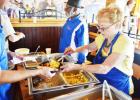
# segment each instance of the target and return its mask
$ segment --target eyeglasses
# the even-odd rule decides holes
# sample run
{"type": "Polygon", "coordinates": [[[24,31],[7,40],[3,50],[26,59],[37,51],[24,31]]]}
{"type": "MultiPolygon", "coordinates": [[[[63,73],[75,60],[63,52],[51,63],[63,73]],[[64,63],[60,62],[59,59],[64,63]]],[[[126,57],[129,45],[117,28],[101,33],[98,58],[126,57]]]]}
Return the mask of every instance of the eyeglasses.
{"type": "Polygon", "coordinates": [[[98,25],[96,26],[98,30],[100,30],[104,31],[108,29],[112,26],[119,22],[119,21],[116,22],[106,27],[101,27],[98,25]]]}

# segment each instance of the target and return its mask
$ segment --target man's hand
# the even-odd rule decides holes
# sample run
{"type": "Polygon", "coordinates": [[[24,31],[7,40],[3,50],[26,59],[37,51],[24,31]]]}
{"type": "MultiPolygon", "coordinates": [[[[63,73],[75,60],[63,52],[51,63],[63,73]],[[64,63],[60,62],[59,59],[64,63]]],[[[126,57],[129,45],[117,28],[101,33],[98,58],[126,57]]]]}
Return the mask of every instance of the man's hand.
{"type": "Polygon", "coordinates": [[[65,55],[70,54],[71,54],[75,52],[75,50],[70,47],[69,47],[65,49],[64,54],[67,54],[65,55]]]}
{"type": "Polygon", "coordinates": [[[16,35],[19,36],[20,39],[25,38],[25,34],[21,32],[16,32],[16,35]]]}
{"type": "Polygon", "coordinates": [[[81,65],[72,63],[68,63],[66,64],[61,67],[62,71],[63,72],[67,72],[75,70],[80,70],[81,69],[81,65]]]}
{"type": "Polygon", "coordinates": [[[44,67],[39,69],[41,75],[45,76],[49,78],[53,77],[55,74],[56,73],[51,73],[51,71],[55,71],[57,69],[53,69],[48,67],[44,67]]]}

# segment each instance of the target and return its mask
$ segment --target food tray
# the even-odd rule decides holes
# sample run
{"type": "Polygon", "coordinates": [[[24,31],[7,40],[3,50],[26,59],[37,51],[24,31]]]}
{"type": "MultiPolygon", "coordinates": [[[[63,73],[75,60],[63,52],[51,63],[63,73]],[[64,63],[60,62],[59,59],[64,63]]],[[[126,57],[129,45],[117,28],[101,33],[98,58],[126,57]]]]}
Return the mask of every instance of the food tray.
{"type": "Polygon", "coordinates": [[[30,61],[25,61],[24,65],[25,63],[25,69],[32,69],[30,70],[34,69],[38,69],[37,68],[39,65],[37,61],[36,61],[28,60],[30,61]]]}
{"type": "MultiPolygon", "coordinates": [[[[46,99],[49,100],[67,100],[67,98],[69,98],[68,100],[102,100],[103,92],[102,93],[103,84],[99,84],[101,85],[96,85],[96,86],[80,90],[81,91],[77,91],[70,93],[69,93],[55,97],[50,98],[52,99],[46,99]]],[[[113,98],[113,100],[132,100],[131,96],[128,95],[117,89],[110,85],[109,85],[111,92],[111,94],[113,98]]],[[[105,98],[104,100],[110,100],[109,95],[108,97],[108,93],[106,93],[105,98]]]]}
{"type": "Polygon", "coordinates": [[[36,88],[33,82],[34,81],[33,78],[29,78],[28,81],[29,90],[29,94],[35,94],[49,92],[62,90],[67,89],[76,88],[80,87],[78,88],[86,86],[93,84],[97,84],[100,82],[93,76],[92,76],[86,72],[82,72],[88,80],[89,81],[84,83],[78,84],[76,84],[72,85],[68,83],[62,73],[58,73],[54,76],[53,81],[54,79],[57,84],[57,82],[59,83],[55,86],[53,86],[49,87],[47,83],[46,86],[41,88],[36,88]]]}
{"type": "MultiPolygon", "coordinates": [[[[56,62],[58,62],[57,60],[63,56],[65,54],[61,53],[52,53],[54,54],[44,55],[39,56],[35,55],[37,56],[34,55],[34,57],[30,56],[26,56],[25,63],[25,69],[32,69],[30,70],[35,69],[37,69],[38,66],[43,66],[41,65],[47,62],[48,63],[52,61],[55,63],[56,62]],[[32,60],[34,61],[29,61],[32,60]],[[35,61],[37,62],[34,62],[35,61]],[[27,63],[28,62],[30,63],[27,63]],[[35,63],[32,63],[33,62],[35,63]]],[[[67,55],[64,60],[65,62],[64,63],[73,61],[72,57],[71,57],[67,55]]],[[[51,65],[52,68],[58,68],[54,66],[57,64],[52,64],[51,62],[52,67],[51,65]]],[[[62,64],[60,60],[59,62],[60,64],[61,65],[62,64]]]]}
{"type": "Polygon", "coordinates": [[[37,83],[39,84],[37,85],[34,83],[35,79],[34,78],[36,77],[32,78],[31,77],[31,81],[32,91],[36,91],[47,90],[59,88],[63,86],[64,84],[65,86],[65,83],[60,75],[61,74],[56,74],[53,78],[49,79],[45,78],[47,77],[40,76],[36,76],[41,79],[42,79],[41,82],[37,83]]]}
{"type": "Polygon", "coordinates": [[[25,56],[38,56],[47,55],[43,52],[30,52],[30,53],[25,56]]]}
{"type": "Polygon", "coordinates": [[[80,85],[88,83],[92,82],[91,83],[95,80],[86,72],[84,71],[70,71],[72,72],[61,73],[61,76],[66,84],[68,85],[66,86],[73,86],[80,85]]]}
{"type": "MultiPolygon", "coordinates": [[[[39,56],[35,59],[39,62],[45,62],[50,60],[51,59],[57,60],[65,54],[62,53],[54,53],[52,54],[39,56]]],[[[66,62],[73,62],[74,61],[73,57],[72,57],[68,55],[66,56],[65,57],[66,62]]]]}
{"type": "MultiPolygon", "coordinates": [[[[86,77],[88,81],[84,83],[74,84],[69,84],[65,78],[63,74],[63,73],[58,72],[54,77],[56,77],[55,82],[61,83],[55,86],[51,87],[50,87],[46,84],[47,85],[41,88],[36,88],[34,84],[34,80],[33,78],[29,78],[28,81],[29,90],[29,94],[35,94],[52,92],[59,91],[67,89],[81,88],[82,87],[87,86],[91,84],[97,84],[100,82],[93,76],[94,75],[83,71],[81,72],[85,77],[85,79],[86,77]]],[[[47,55],[38,57],[38,59],[36,59],[37,61],[43,63],[41,62],[45,62],[49,60],[50,59],[57,59],[63,55],[64,54],[59,53],[55,53],[53,54],[47,55]]],[[[69,59],[67,60],[68,62],[72,61],[71,58],[72,57],[66,57],[69,59]]],[[[47,80],[46,78],[45,80],[47,80]]]]}

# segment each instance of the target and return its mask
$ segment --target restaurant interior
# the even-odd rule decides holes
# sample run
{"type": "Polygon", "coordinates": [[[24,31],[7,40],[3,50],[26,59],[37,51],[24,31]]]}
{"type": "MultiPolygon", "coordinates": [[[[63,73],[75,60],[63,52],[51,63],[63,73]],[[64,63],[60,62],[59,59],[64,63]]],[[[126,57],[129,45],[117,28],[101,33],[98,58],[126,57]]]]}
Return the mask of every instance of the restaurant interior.
{"type": "MultiPolygon", "coordinates": [[[[47,78],[42,75],[36,75],[34,74],[29,77],[25,77],[21,79],[15,81],[7,82],[12,84],[12,89],[13,99],[3,99],[0,94],[0,100],[140,100],[140,0],[7,0],[6,5],[4,9],[5,12],[10,19],[10,25],[4,26],[3,23],[9,23],[7,20],[2,19],[0,20],[5,33],[5,27],[8,31],[12,31],[10,30],[11,24],[17,36],[20,32],[22,33],[21,38],[16,41],[10,41],[10,34],[4,39],[9,41],[8,42],[10,52],[16,54],[12,57],[8,58],[8,66],[10,71],[30,71],[40,69],[41,66],[45,66],[55,68],[60,68],[60,66],[64,66],[70,63],[76,63],[72,54],[65,55],[64,51],[60,53],[60,48],[61,41],[68,43],[73,36],[69,36],[70,32],[65,32],[64,28],[68,27],[70,31],[76,24],[68,24],[72,26],[68,26],[67,24],[70,20],[70,16],[68,17],[66,13],[66,6],[67,9],[72,8],[71,3],[73,1],[80,1],[81,9],[79,6],[79,12],[80,12],[77,16],[81,15],[85,20],[87,28],[88,35],[83,38],[88,38],[89,43],[93,43],[97,41],[98,37],[101,36],[99,30],[107,29],[107,27],[102,27],[99,18],[103,17],[99,17],[101,10],[109,7],[116,6],[121,10],[124,17],[121,32],[130,39],[127,41],[133,41],[134,46],[134,50],[132,58],[133,62],[131,66],[133,70],[133,74],[131,76],[134,90],[129,96],[117,88],[113,86],[106,80],[102,83],[96,76],[94,72],[92,73],[87,70],[74,71],[70,72],[53,71],[52,73],[55,74],[52,78],[47,78]],[[22,61],[18,59],[17,55],[22,56],[22,61]],[[67,40],[62,41],[64,36],[67,40]],[[61,33],[67,33],[67,36],[61,33]],[[67,5],[70,4],[69,8],[67,5]]],[[[99,50],[93,50],[88,53],[84,62],[79,64],[82,66],[90,65],[89,66],[93,64],[92,59],[97,56],[99,50]]],[[[127,50],[120,50],[125,48],[122,47],[118,49],[123,52],[125,51],[130,54],[132,54],[133,48],[127,48],[127,50]]],[[[76,28],[72,31],[76,33],[75,30],[79,27],[74,27],[76,28]]],[[[74,40],[77,44],[78,37],[74,40]]],[[[0,10],[1,17],[4,16],[0,10]]],[[[1,93],[3,88],[0,87],[0,91],[1,93]]],[[[0,72],[0,79],[1,80],[1,74],[2,70],[0,72]]],[[[115,77],[117,81],[120,78],[115,77]]],[[[3,84],[0,80],[0,84],[1,85],[3,84]]],[[[63,47],[66,45],[62,45],[62,49],[63,47]]],[[[77,7],[74,5],[75,9],[77,7]]],[[[77,31],[77,36],[79,35],[77,31]]],[[[87,47],[89,52],[89,47],[87,47]]],[[[76,48],[72,50],[77,50],[76,48]]],[[[113,76],[112,79],[114,74],[110,74],[113,76]]],[[[123,46],[123,40],[122,43],[123,46]]]]}

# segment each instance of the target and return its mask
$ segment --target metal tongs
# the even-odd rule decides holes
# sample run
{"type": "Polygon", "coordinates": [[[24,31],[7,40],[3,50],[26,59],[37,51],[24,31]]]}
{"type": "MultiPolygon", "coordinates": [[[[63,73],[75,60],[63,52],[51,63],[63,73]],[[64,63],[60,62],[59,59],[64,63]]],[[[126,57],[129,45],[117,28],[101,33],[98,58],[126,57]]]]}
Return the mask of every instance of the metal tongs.
{"type": "Polygon", "coordinates": [[[64,58],[68,55],[64,55],[64,54],[56,61],[60,62],[61,61],[60,67],[59,65],[58,70],[54,71],[51,71],[51,73],[58,73],[62,71],[64,69],[60,68],[61,66],[61,64],[65,63],[64,62],[64,58]]]}
{"type": "Polygon", "coordinates": [[[63,65],[64,60],[67,55],[64,55],[64,54],[56,61],[60,62],[60,60],[63,65]]]}
{"type": "Polygon", "coordinates": [[[36,55],[39,49],[40,49],[40,45],[39,44],[35,51],[34,55],[36,55]]]}
{"type": "MultiPolygon", "coordinates": [[[[64,64],[64,59],[68,59],[68,57],[71,57],[66,54],[63,54],[57,61],[60,62],[61,64],[64,64]],[[61,61],[61,62],[60,61],[61,61]]],[[[51,73],[61,72],[64,69],[59,67],[61,67],[61,65],[59,66],[58,71],[51,71],[51,73]]],[[[73,62],[75,62],[73,61],[73,62]]]]}
{"type": "Polygon", "coordinates": [[[60,68],[60,65],[58,69],[59,70],[49,71],[52,73],[58,73],[62,71],[64,69],[60,68]]]}
{"type": "MultiPolygon", "coordinates": [[[[61,64],[63,64],[63,58],[64,59],[63,57],[60,61],[62,60],[62,62],[61,63],[57,69],[58,70],[50,71],[52,73],[60,73],[63,69],[62,67],[61,69],[61,64]]],[[[57,60],[58,61],[60,58],[57,60]]]]}
{"type": "Polygon", "coordinates": [[[111,92],[110,87],[106,80],[103,82],[102,97],[102,100],[105,100],[105,95],[107,95],[108,95],[110,99],[108,100],[113,100],[113,98],[111,92]],[[108,94],[106,94],[106,93],[107,93],[108,94]]]}

